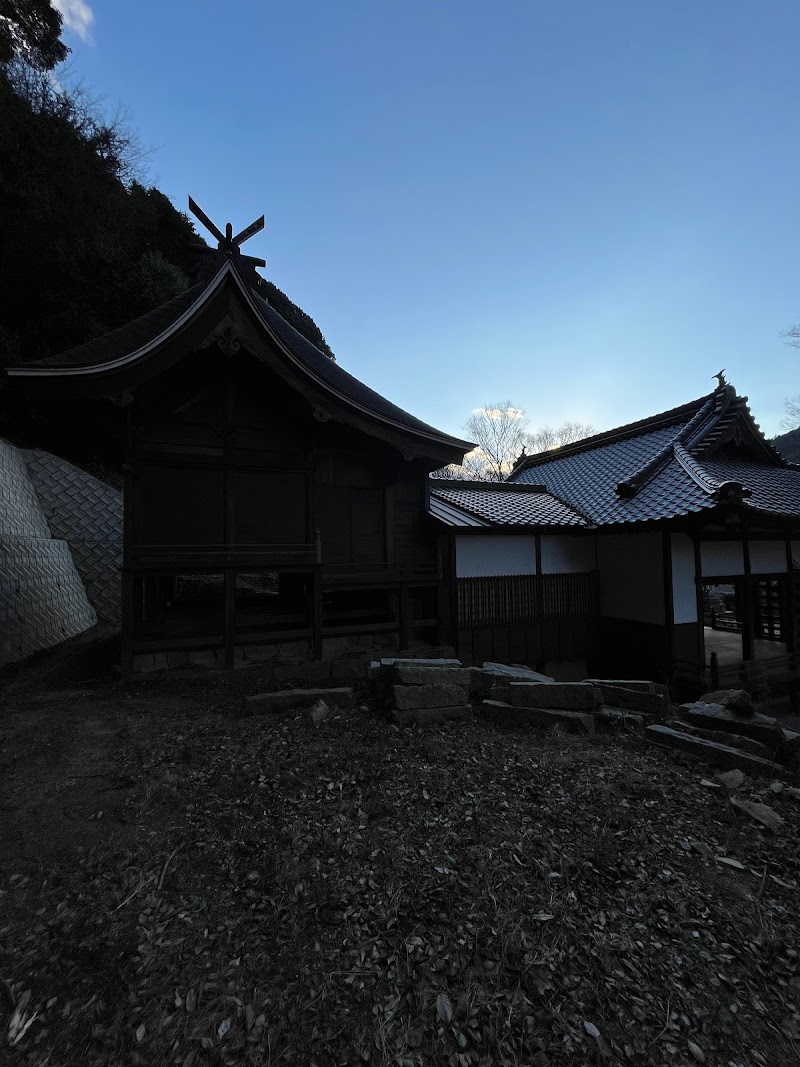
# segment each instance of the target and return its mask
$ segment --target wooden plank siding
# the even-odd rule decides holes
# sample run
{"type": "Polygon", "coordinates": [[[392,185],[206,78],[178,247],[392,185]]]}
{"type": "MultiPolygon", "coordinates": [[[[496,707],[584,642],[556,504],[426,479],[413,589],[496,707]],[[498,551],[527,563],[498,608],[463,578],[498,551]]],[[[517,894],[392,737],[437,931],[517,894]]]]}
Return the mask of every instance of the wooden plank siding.
{"type": "Polygon", "coordinates": [[[457,578],[457,643],[459,656],[466,664],[478,664],[488,660],[539,665],[551,660],[573,660],[588,657],[593,647],[599,610],[598,572],[571,574],[551,574],[457,578]]]}

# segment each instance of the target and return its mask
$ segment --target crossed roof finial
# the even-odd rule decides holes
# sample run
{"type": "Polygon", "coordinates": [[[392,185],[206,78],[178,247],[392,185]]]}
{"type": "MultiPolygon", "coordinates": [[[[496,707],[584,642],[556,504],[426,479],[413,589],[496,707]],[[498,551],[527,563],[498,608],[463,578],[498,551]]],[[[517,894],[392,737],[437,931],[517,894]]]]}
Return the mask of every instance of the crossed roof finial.
{"type": "MultiPolygon", "coordinates": [[[[234,236],[231,222],[226,223],[224,235],[190,196],[188,200],[189,208],[194,215],[217,240],[219,250],[229,254],[239,254],[241,245],[265,227],[265,219],[263,215],[234,236]]],[[[266,267],[266,261],[252,257],[244,257],[254,265],[266,267]]]]}

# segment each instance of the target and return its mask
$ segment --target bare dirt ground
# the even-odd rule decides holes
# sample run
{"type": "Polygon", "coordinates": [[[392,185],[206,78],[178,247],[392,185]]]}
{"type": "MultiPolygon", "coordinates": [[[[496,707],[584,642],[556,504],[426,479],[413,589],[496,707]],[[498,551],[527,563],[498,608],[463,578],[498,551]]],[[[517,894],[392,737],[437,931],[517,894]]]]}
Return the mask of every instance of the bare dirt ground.
{"type": "Polygon", "coordinates": [[[243,694],[260,691],[257,670],[193,677],[168,675],[124,686],[103,670],[102,652],[75,650],[40,659],[3,679],[0,741],[0,1062],[43,1065],[293,1064],[502,1065],[655,1064],[778,1067],[800,1063],[800,979],[797,932],[800,798],[749,780],[739,795],[767,802],[786,822],[772,834],[732,807],[727,791],[700,784],[714,773],[680,756],[650,748],[639,734],[591,739],[498,729],[478,721],[420,729],[396,728],[366,711],[348,711],[313,727],[304,716],[234,717],[243,694]]]}

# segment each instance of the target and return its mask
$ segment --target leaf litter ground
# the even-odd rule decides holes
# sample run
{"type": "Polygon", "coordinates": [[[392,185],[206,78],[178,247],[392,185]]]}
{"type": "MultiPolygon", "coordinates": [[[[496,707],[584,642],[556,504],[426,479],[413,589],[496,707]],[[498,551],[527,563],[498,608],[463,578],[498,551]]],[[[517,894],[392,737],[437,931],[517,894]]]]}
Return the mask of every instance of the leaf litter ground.
{"type": "Polygon", "coordinates": [[[766,803],[786,819],[779,833],[762,828],[687,758],[648,747],[640,734],[584,738],[460,722],[422,730],[396,727],[363,710],[337,714],[315,727],[303,716],[235,717],[242,695],[262,689],[251,671],[195,679],[171,675],[137,684],[53,682],[52,676],[29,670],[10,681],[0,717],[0,762],[3,774],[0,902],[0,1062],[43,1065],[381,1064],[426,1065],[696,1064],[777,1067],[800,1062],[800,973],[798,969],[798,795],[747,779],[736,796],[766,803]]]}

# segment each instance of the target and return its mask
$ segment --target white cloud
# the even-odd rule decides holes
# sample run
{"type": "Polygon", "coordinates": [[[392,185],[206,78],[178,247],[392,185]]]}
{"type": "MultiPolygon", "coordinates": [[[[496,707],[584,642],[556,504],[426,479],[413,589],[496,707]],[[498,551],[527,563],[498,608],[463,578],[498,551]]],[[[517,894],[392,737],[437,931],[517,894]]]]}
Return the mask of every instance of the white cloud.
{"type": "Polygon", "coordinates": [[[65,26],[76,34],[84,42],[91,42],[91,30],[94,20],[94,15],[90,6],[83,0],[51,0],[53,7],[61,13],[65,26]]]}
{"type": "Polygon", "coordinates": [[[525,412],[512,406],[500,408],[478,408],[473,410],[474,414],[482,415],[492,421],[499,421],[503,419],[519,420],[525,418],[525,412]]]}

